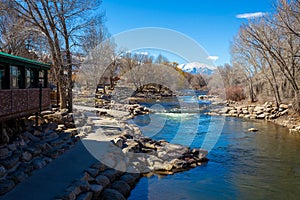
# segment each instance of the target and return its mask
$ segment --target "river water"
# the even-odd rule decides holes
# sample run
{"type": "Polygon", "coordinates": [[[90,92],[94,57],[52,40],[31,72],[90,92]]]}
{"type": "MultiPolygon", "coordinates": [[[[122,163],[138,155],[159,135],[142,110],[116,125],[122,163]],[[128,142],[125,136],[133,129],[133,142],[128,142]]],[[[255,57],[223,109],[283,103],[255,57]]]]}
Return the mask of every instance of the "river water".
{"type": "MultiPolygon", "coordinates": [[[[199,148],[202,144],[208,131],[209,126],[223,125],[221,133],[216,143],[207,157],[211,160],[206,164],[195,168],[191,170],[166,176],[143,177],[131,193],[130,200],[145,199],[259,199],[300,199],[300,137],[289,134],[286,128],[262,121],[248,120],[237,118],[224,118],[224,124],[213,123],[220,121],[220,117],[211,117],[203,114],[174,112],[174,107],[178,106],[175,102],[169,101],[167,102],[159,102],[144,104],[150,107],[152,104],[160,104],[167,110],[162,113],[157,113],[150,116],[141,116],[137,117],[132,121],[141,127],[143,134],[156,139],[164,139],[170,142],[183,144],[199,148]],[[253,127],[257,128],[259,132],[248,132],[247,130],[253,127]],[[185,133],[178,137],[178,130],[185,133]],[[193,127],[197,126],[196,132],[193,127]],[[151,121],[156,122],[151,124],[151,121]]],[[[189,97],[181,99],[183,101],[188,101],[189,97]]],[[[208,102],[199,102],[200,106],[208,102]]]]}

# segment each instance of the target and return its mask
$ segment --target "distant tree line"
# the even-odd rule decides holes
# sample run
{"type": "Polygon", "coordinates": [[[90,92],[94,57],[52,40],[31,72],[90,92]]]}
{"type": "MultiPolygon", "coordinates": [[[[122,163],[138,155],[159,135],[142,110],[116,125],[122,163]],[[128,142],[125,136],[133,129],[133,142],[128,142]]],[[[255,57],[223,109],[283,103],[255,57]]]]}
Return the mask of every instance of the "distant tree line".
{"type": "Polygon", "coordinates": [[[270,100],[275,101],[277,105],[283,102],[292,103],[295,110],[300,111],[300,32],[300,0],[279,0],[273,5],[276,9],[274,13],[269,13],[261,18],[251,19],[240,27],[240,29],[231,46],[232,64],[219,68],[221,74],[227,91],[227,97],[232,99],[239,100],[247,95],[252,102],[260,100],[263,101],[270,100]]]}

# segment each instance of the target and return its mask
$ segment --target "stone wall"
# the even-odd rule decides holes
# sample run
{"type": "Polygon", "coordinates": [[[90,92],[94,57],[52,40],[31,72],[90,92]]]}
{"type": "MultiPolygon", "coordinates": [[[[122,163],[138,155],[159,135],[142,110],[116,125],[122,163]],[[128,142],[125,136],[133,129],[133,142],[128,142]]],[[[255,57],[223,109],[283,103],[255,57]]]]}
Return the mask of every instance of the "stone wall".
{"type": "MultiPolygon", "coordinates": [[[[57,123],[50,123],[35,127],[25,127],[21,134],[16,135],[13,141],[13,137],[8,137],[8,143],[0,145],[0,195],[3,195],[13,189],[16,185],[29,177],[33,170],[40,169],[71,148],[80,139],[75,135],[77,134],[76,129],[71,129],[67,130],[64,128],[59,130],[57,123]]],[[[5,135],[9,135],[8,133],[13,127],[7,127],[3,130],[5,135]]],[[[14,127],[19,130],[23,128],[20,127],[14,127]]]]}

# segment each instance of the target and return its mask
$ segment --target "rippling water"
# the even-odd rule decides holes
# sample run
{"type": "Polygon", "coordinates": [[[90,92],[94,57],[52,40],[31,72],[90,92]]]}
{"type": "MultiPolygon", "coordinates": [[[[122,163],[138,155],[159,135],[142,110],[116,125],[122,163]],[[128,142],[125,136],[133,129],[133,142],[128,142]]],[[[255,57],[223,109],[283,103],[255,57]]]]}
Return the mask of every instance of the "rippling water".
{"type": "MultiPolygon", "coordinates": [[[[163,176],[153,176],[149,178],[142,178],[135,188],[131,193],[130,200],[141,199],[232,199],[299,199],[300,195],[300,137],[289,134],[287,129],[273,124],[260,121],[247,120],[236,118],[226,118],[222,132],[216,144],[207,157],[211,160],[206,164],[191,170],[173,175],[163,176]],[[260,131],[254,133],[246,131],[253,126],[260,131]]],[[[159,113],[148,116],[140,116],[134,119],[135,123],[141,126],[143,133],[155,139],[164,139],[171,142],[185,144],[192,139],[192,143],[188,142],[191,147],[201,147],[209,126],[221,119],[214,117],[189,113],[171,113],[167,111],[163,113],[159,113]],[[185,134],[180,133],[178,138],[178,129],[185,134]],[[196,123],[196,133],[194,127],[196,123]]],[[[172,108],[176,105],[172,103],[172,108]]]]}

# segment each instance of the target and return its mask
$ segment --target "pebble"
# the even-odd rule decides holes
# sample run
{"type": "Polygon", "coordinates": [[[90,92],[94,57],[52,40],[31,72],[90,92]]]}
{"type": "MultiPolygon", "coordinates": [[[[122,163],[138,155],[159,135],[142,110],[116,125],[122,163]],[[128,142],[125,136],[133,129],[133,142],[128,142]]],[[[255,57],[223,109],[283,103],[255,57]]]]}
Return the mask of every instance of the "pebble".
{"type": "Polygon", "coordinates": [[[257,132],[259,130],[255,128],[249,128],[248,131],[251,132],[257,132]]]}

